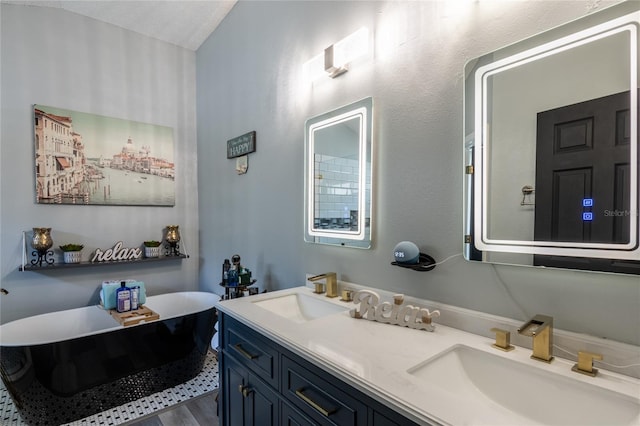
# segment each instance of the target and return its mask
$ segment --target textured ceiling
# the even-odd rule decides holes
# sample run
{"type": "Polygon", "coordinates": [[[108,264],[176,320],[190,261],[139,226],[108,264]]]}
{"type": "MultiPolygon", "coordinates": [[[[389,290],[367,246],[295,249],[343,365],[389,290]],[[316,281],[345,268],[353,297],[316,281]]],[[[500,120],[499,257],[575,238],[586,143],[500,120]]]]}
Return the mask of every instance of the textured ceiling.
{"type": "Polygon", "coordinates": [[[4,3],[18,4],[32,6],[60,8],[105,22],[161,40],[195,51],[215,29],[235,4],[237,0],[222,1],[214,0],[77,0],[71,1],[59,0],[0,0],[4,3]]]}

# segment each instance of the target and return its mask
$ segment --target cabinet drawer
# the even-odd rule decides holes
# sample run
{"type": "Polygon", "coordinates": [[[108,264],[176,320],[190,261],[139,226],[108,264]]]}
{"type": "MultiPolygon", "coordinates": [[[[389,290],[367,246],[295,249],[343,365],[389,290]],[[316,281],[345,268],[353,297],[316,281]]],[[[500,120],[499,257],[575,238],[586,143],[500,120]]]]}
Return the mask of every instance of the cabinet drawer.
{"type": "MultiPolygon", "coordinates": [[[[395,412],[391,411],[384,407],[378,405],[377,409],[371,409],[370,412],[371,422],[373,426],[419,426],[414,422],[409,420],[395,412]]],[[[423,426],[429,426],[429,425],[423,422],[423,426]]]]}
{"type": "Polygon", "coordinates": [[[258,376],[274,388],[278,390],[279,368],[279,351],[265,339],[251,329],[228,316],[224,316],[224,335],[223,347],[225,351],[251,370],[258,376]]]}
{"type": "Polygon", "coordinates": [[[314,422],[294,408],[287,402],[281,399],[281,426],[317,426],[314,422]]]}
{"type": "Polygon", "coordinates": [[[366,426],[368,409],[366,404],[350,396],[348,386],[339,387],[325,380],[287,357],[283,355],[282,360],[282,392],[290,402],[313,420],[323,425],[358,426],[366,426]]]}
{"type": "Polygon", "coordinates": [[[372,411],[372,422],[373,426],[398,426],[401,424],[394,421],[393,421],[387,417],[376,411],[372,411]]]}

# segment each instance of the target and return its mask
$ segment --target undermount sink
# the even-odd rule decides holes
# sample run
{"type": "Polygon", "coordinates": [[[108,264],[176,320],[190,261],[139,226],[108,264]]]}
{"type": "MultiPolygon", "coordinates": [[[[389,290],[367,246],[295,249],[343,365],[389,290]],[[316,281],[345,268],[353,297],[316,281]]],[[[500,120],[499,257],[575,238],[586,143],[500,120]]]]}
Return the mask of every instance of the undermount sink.
{"type": "MultiPolygon", "coordinates": [[[[467,424],[511,424],[515,421],[520,424],[571,425],[636,425],[640,417],[640,403],[638,399],[556,373],[536,367],[464,345],[457,345],[407,370],[411,374],[423,380],[440,392],[460,401],[459,409],[469,416],[467,424]]],[[[596,377],[595,381],[604,379],[596,377]]]]}
{"type": "Polygon", "coordinates": [[[329,315],[345,311],[349,308],[345,307],[307,295],[296,293],[289,295],[253,302],[255,305],[295,322],[302,323],[329,315]]]}

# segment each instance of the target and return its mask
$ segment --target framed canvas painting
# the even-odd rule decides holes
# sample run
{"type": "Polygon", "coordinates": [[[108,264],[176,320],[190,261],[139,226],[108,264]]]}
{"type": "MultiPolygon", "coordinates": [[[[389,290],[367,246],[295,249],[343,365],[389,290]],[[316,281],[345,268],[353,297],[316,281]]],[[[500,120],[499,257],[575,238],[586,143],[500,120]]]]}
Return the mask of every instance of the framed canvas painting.
{"type": "Polygon", "coordinates": [[[35,170],[36,174],[36,202],[43,204],[175,206],[175,174],[173,129],[169,127],[120,119],[40,105],[34,105],[35,170]]]}

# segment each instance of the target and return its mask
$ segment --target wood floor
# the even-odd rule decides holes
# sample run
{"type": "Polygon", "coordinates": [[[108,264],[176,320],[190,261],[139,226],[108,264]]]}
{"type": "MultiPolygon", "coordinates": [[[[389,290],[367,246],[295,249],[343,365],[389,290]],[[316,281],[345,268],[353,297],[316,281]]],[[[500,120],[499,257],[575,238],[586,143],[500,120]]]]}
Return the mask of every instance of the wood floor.
{"type": "Polygon", "coordinates": [[[190,400],[154,415],[143,419],[127,423],[126,426],[219,426],[216,401],[217,391],[205,395],[190,399],[190,400]]]}

